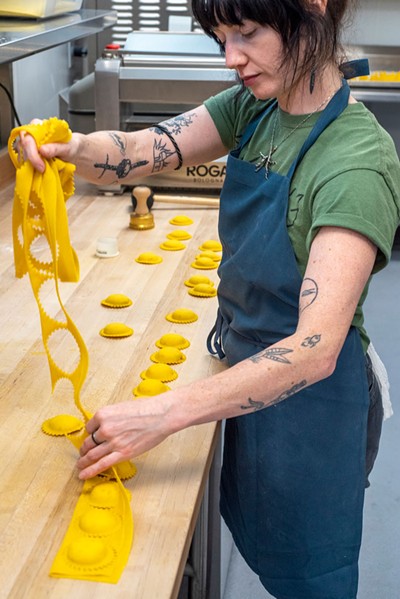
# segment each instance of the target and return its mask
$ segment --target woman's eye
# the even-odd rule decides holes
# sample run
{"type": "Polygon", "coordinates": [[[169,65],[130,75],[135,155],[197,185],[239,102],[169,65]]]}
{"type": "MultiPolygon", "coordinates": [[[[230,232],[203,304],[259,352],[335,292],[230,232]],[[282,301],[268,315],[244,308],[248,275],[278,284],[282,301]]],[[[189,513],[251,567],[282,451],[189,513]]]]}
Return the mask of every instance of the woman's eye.
{"type": "Polygon", "coordinates": [[[247,38],[247,39],[252,37],[255,34],[256,30],[257,29],[251,29],[253,30],[246,31],[242,31],[241,33],[242,37],[247,38]]]}

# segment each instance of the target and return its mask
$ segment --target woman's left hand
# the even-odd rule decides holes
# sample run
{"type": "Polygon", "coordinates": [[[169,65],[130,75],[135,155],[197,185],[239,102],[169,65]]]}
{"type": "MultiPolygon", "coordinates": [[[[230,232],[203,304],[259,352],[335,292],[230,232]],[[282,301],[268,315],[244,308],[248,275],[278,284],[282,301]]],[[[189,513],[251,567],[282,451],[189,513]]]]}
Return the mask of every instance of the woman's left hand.
{"type": "Polygon", "coordinates": [[[160,396],[140,398],[133,400],[111,405],[107,405],[99,409],[93,417],[87,422],[86,429],[89,434],[80,448],[80,457],[77,463],[80,479],[88,479],[121,462],[132,458],[149,450],[157,445],[177,429],[172,426],[170,414],[172,403],[167,399],[173,393],[167,393],[160,396]]]}

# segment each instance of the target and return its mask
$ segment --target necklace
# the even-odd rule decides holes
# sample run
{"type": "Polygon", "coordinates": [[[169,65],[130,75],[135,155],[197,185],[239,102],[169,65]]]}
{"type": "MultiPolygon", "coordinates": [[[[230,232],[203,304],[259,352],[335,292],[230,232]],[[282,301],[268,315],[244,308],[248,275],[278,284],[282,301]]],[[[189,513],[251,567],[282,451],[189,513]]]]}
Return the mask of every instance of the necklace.
{"type": "Polygon", "coordinates": [[[260,151],[260,158],[255,166],[256,173],[264,167],[265,169],[265,178],[268,179],[270,168],[277,163],[272,158],[277,149],[297,130],[305,123],[326,104],[333,98],[337,91],[336,90],[327,97],[315,110],[308,114],[287,134],[279,144],[274,145],[275,136],[278,118],[279,108],[276,111],[270,145],[268,154],[264,154],[260,151]]]}

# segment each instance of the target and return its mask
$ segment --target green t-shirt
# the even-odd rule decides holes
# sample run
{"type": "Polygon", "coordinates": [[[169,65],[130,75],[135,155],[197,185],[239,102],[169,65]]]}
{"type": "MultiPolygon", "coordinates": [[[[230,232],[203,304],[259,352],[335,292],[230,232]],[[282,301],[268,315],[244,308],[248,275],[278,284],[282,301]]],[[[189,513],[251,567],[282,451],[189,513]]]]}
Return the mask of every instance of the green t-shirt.
{"type": "MultiPolygon", "coordinates": [[[[326,129],[307,153],[296,170],[291,184],[287,218],[288,233],[294,250],[300,272],[304,274],[311,244],[321,226],[338,226],[352,229],[369,238],[379,249],[373,272],[377,272],[387,264],[390,258],[395,233],[400,221],[400,164],[393,141],[389,135],[379,124],[371,112],[361,103],[348,105],[341,115],[326,129]]],[[[318,118],[320,113],[314,114],[302,124],[305,115],[292,115],[277,109],[272,114],[261,119],[249,143],[243,148],[240,157],[245,160],[256,163],[261,153],[268,154],[271,136],[275,127],[274,144],[278,148],[273,155],[275,163],[270,169],[285,175],[318,118]]],[[[248,123],[264,111],[270,102],[255,99],[248,90],[238,98],[236,85],[207,100],[205,104],[218,130],[224,145],[230,149],[236,146],[248,123]]],[[[368,284],[362,295],[353,320],[353,325],[359,327],[364,347],[368,346],[369,341],[363,326],[362,305],[367,294],[368,284]]]]}

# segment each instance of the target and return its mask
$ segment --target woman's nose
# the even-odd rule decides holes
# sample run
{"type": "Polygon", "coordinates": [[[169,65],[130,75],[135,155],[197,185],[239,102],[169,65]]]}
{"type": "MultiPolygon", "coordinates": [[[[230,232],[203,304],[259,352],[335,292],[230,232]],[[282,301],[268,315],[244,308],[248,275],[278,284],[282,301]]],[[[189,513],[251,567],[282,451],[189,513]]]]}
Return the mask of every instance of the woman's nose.
{"type": "Polygon", "coordinates": [[[246,60],[247,60],[245,55],[240,49],[237,44],[226,42],[225,47],[225,58],[226,66],[231,69],[234,69],[245,64],[246,60]]]}

